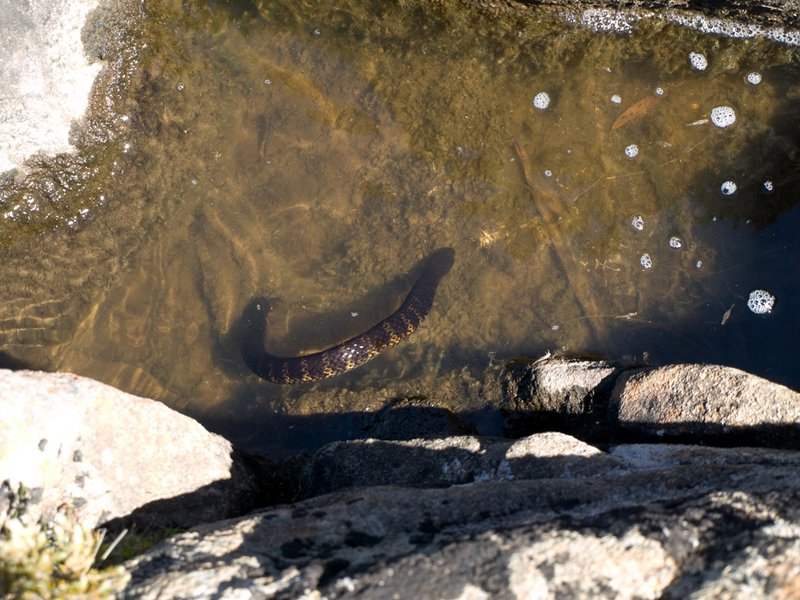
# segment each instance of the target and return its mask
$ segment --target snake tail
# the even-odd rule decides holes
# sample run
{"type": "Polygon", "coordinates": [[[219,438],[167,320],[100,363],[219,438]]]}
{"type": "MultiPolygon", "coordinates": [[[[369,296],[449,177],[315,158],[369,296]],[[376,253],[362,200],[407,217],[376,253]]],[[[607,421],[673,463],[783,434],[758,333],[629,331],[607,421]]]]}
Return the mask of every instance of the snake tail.
{"type": "Polygon", "coordinates": [[[387,349],[400,343],[416,330],[431,310],[440,280],[451,270],[455,260],[455,251],[451,248],[440,248],[427,257],[420,275],[397,310],[364,332],[323,351],[297,357],[278,357],[267,352],[263,344],[267,329],[267,317],[269,310],[269,302],[262,299],[251,301],[242,318],[249,328],[242,345],[242,357],[249,368],[260,377],[276,384],[291,384],[321,380],[348,372],[368,362],[387,349]]]}

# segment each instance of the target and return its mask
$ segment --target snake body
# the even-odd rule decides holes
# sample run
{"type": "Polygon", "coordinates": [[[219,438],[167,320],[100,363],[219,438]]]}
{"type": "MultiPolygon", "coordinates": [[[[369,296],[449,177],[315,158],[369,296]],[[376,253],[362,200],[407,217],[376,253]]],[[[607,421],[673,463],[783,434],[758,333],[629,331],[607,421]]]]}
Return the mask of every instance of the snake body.
{"type": "Polygon", "coordinates": [[[453,248],[441,248],[429,256],[419,277],[397,310],[365,332],[325,350],[312,354],[294,357],[280,357],[268,353],[263,346],[268,311],[263,302],[253,302],[244,319],[257,335],[246,336],[242,349],[243,358],[250,369],[260,377],[274,383],[285,384],[308,382],[329,378],[353,370],[379,355],[383,351],[398,344],[414,332],[429,313],[440,281],[450,270],[454,262],[455,254],[453,248]]]}

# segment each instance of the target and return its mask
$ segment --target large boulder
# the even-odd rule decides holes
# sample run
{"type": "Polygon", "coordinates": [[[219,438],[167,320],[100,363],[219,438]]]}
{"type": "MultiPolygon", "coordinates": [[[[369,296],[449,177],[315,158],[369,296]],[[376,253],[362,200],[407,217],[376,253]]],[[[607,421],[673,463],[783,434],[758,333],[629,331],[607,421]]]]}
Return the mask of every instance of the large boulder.
{"type": "Polygon", "coordinates": [[[178,413],[155,401],[130,395],[96,381],[71,374],[0,370],[0,481],[7,481],[10,491],[27,490],[29,515],[48,519],[62,503],[74,507],[81,521],[89,527],[137,512],[157,519],[159,525],[182,527],[243,514],[259,502],[262,482],[258,481],[251,463],[236,452],[227,440],[206,430],[194,420],[178,413]]]}
{"type": "Polygon", "coordinates": [[[734,368],[715,365],[682,364],[650,369],[633,370],[623,373],[618,379],[610,398],[609,411],[611,419],[622,430],[636,434],[730,444],[745,444],[800,448],[800,394],[786,387],[734,368]]]}

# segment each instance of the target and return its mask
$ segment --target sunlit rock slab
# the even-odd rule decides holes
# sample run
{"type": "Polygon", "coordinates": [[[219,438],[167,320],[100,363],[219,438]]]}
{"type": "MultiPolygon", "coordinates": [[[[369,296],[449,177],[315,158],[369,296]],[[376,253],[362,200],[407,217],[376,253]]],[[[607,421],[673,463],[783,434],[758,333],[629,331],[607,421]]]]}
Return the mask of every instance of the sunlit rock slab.
{"type": "Polygon", "coordinates": [[[31,516],[48,518],[62,503],[72,506],[85,524],[92,526],[120,517],[160,500],[165,501],[194,493],[193,514],[169,514],[169,506],[160,511],[170,523],[194,524],[237,514],[234,507],[252,491],[248,477],[242,477],[231,444],[220,436],[210,433],[194,420],[180,414],[153,400],[133,396],[98,382],[71,374],[0,370],[0,481],[6,481],[14,494],[23,487],[30,500],[27,510],[31,516]]]}
{"type": "Polygon", "coordinates": [[[99,0],[52,0],[28,2],[13,0],[0,0],[0,84],[4,90],[0,97],[0,173],[16,168],[34,153],[57,154],[74,150],[70,140],[70,130],[75,120],[81,119],[88,107],[90,89],[102,66],[87,56],[80,35],[88,15],[99,5],[99,0]]]}
{"type": "Polygon", "coordinates": [[[623,429],[654,435],[710,437],[731,442],[744,435],[753,444],[796,448],[800,442],[800,394],[786,387],[734,368],[716,365],[681,364],[642,370],[634,370],[623,373],[616,382],[609,405],[609,417],[623,429]]]}

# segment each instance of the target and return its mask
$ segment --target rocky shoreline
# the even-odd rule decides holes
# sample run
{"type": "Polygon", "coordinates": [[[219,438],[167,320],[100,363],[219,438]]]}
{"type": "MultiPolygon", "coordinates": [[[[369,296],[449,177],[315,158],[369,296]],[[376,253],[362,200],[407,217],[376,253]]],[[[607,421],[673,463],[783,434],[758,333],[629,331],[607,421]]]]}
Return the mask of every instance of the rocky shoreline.
{"type": "Polygon", "coordinates": [[[338,597],[546,597],[559,594],[581,597],[761,597],[790,596],[800,588],[800,519],[797,472],[800,393],[735,369],[709,365],[677,365],[648,369],[624,369],[607,363],[548,359],[510,364],[500,377],[506,394],[501,410],[512,432],[561,423],[560,429],[509,437],[491,437],[453,431],[431,410],[430,429],[419,430],[420,415],[396,406],[396,422],[379,437],[338,441],[279,465],[243,454],[221,437],[155,401],[132,396],[84,377],[26,371],[0,371],[0,478],[6,482],[2,508],[7,510],[9,490],[29,489],[28,518],[50,520],[67,503],[86,526],[178,533],[123,564],[131,578],[125,597],[338,597]],[[417,432],[415,439],[390,439],[410,417],[417,432]],[[576,437],[590,428],[604,432],[605,443],[591,444],[576,437]]]}

